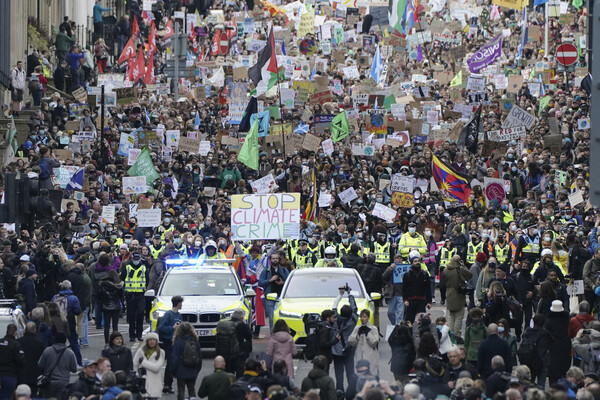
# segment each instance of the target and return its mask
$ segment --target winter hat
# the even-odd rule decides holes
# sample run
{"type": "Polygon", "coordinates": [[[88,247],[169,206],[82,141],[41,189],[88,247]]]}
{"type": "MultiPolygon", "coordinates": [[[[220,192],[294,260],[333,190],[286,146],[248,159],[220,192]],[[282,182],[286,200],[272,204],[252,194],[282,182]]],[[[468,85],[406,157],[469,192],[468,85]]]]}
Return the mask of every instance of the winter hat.
{"type": "Polygon", "coordinates": [[[487,260],[487,256],[482,252],[478,252],[478,254],[476,256],[476,261],[481,264],[485,263],[487,260]]]}
{"type": "Polygon", "coordinates": [[[412,263],[414,259],[421,259],[420,253],[416,250],[412,250],[414,251],[410,251],[409,256],[409,261],[412,263]]]}
{"type": "Polygon", "coordinates": [[[153,332],[148,332],[145,336],[145,340],[147,341],[153,339],[158,341],[159,339],[159,337],[157,333],[153,332]]]}
{"type": "Polygon", "coordinates": [[[28,278],[32,276],[37,274],[35,270],[33,269],[28,269],[26,272],[26,277],[28,278]]]}
{"type": "Polygon", "coordinates": [[[63,332],[59,331],[57,331],[54,338],[55,339],[55,343],[64,344],[66,343],[66,336],[63,332]]]}
{"type": "Polygon", "coordinates": [[[553,250],[545,248],[547,249],[542,250],[541,255],[542,258],[548,255],[550,256],[554,256],[553,255],[552,251],[553,250]]]}

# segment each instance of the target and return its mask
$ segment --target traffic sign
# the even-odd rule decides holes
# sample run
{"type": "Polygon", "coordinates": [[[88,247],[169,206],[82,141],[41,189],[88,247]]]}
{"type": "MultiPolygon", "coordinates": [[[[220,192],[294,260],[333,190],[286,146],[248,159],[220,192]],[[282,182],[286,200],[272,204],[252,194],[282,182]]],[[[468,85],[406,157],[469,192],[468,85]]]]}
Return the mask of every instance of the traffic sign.
{"type": "Polygon", "coordinates": [[[568,43],[564,43],[557,48],[556,53],[556,59],[558,63],[563,65],[568,66],[572,65],[576,63],[578,58],[578,51],[576,47],[572,44],[568,43]]]}
{"type": "Polygon", "coordinates": [[[219,50],[220,54],[224,55],[227,54],[229,46],[229,40],[228,36],[226,32],[222,32],[220,36],[219,46],[219,50]]]}

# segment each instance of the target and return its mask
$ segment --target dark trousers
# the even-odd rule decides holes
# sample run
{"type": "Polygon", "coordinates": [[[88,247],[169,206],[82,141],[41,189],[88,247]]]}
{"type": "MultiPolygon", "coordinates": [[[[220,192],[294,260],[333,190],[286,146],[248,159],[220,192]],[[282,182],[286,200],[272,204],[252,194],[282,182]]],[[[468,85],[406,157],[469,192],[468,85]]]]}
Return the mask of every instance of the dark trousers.
{"type": "Polygon", "coordinates": [[[120,310],[103,310],[102,314],[104,319],[104,332],[105,344],[107,344],[109,340],[111,321],[112,323],[112,331],[118,331],[118,325],[120,310]]]}
{"type": "Polygon", "coordinates": [[[529,302],[526,302],[522,304],[523,310],[523,324],[524,328],[523,329],[525,330],[530,327],[530,323],[533,315],[533,304],[529,302]]]}
{"type": "Polygon", "coordinates": [[[173,381],[173,375],[171,371],[171,365],[170,361],[172,350],[172,340],[166,340],[161,342],[160,346],[165,352],[166,362],[167,360],[166,370],[164,376],[164,387],[172,387],[173,381]]]}
{"type": "Polygon", "coordinates": [[[195,379],[183,379],[177,378],[177,399],[180,400],[184,400],[185,396],[185,390],[187,386],[189,397],[188,395],[189,398],[194,397],[196,397],[195,388],[195,379]]]}
{"type": "Polygon", "coordinates": [[[333,355],[334,370],[335,374],[336,382],[336,390],[340,390],[344,391],[344,369],[346,374],[346,378],[349,385],[354,381],[354,353],[347,349],[348,354],[340,356],[333,355]]]}
{"type": "Polygon", "coordinates": [[[17,378],[13,376],[0,376],[0,400],[6,400],[10,399],[13,393],[17,386],[17,378]]]}
{"type": "Polygon", "coordinates": [[[442,304],[444,304],[446,300],[446,281],[443,272],[445,268],[440,268],[440,275],[439,288],[441,299],[442,304]]]}
{"type": "Polygon", "coordinates": [[[411,323],[415,321],[415,318],[418,313],[426,312],[426,304],[427,306],[426,300],[408,300],[409,304],[405,311],[405,321],[410,321],[411,323]]]}
{"type": "Polygon", "coordinates": [[[101,329],[103,324],[102,325],[103,308],[102,304],[97,298],[96,300],[94,309],[94,313],[95,323],[97,329],[101,329]]]}
{"type": "Polygon", "coordinates": [[[78,335],[76,330],[71,330],[69,337],[69,343],[72,350],[76,357],[77,363],[78,365],[82,365],[82,358],[80,350],[79,340],[78,335]]]}
{"type": "Polygon", "coordinates": [[[129,333],[130,339],[135,338],[142,338],[145,305],[144,292],[133,292],[131,293],[126,293],[125,296],[127,307],[127,321],[129,325],[129,333]]]}

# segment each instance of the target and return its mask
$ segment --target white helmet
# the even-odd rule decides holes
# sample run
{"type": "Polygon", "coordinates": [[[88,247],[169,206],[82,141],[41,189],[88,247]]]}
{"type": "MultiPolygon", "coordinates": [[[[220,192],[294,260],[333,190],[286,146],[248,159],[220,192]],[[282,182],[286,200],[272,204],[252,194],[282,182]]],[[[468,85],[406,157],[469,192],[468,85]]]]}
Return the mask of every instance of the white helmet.
{"type": "Polygon", "coordinates": [[[336,249],[332,246],[327,246],[324,252],[325,254],[326,259],[328,255],[333,255],[334,257],[336,253],[336,249]]]}
{"type": "Polygon", "coordinates": [[[216,243],[212,240],[210,240],[206,243],[205,248],[211,247],[211,246],[215,248],[216,250],[217,246],[216,243]]]}
{"type": "Polygon", "coordinates": [[[409,253],[409,257],[408,257],[411,262],[414,258],[418,258],[421,259],[421,257],[419,251],[415,250],[411,250],[409,253]]]}

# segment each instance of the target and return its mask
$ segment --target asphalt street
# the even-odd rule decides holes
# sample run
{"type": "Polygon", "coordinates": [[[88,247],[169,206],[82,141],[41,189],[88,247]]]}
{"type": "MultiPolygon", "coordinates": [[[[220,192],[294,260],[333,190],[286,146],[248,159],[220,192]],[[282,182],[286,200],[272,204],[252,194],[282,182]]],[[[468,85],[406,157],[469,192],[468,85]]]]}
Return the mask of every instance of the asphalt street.
{"type": "MultiPolygon", "coordinates": [[[[83,359],[97,360],[100,356],[101,352],[104,347],[104,339],[102,330],[97,330],[92,322],[89,329],[89,347],[81,349],[83,359]]],[[[391,356],[390,348],[384,337],[380,343],[379,347],[380,363],[380,379],[393,381],[393,376],[389,368],[389,363],[391,356]]],[[[196,390],[198,389],[203,377],[213,372],[213,360],[215,353],[213,349],[205,349],[203,352],[203,360],[202,367],[196,385],[196,390]]],[[[302,359],[294,359],[294,363],[295,375],[294,379],[298,386],[307,375],[312,365],[302,359]]],[[[269,338],[268,326],[261,329],[261,338],[253,341],[253,353],[251,357],[255,356],[266,350],[269,338]]],[[[125,344],[132,349],[134,354],[141,342],[132,343],[128,341],[128,326],[124,318],[120,320],[119,328],[125,339],[125,344]]],[[[381,334],[385,336],[387,326],[389,326],[389,320],[387,316],[387,307],[381,307],[379,311],[381,334]]],[[[439,316],[444,315],[445,307],[435,303],[430,311],[433,321],[439,316]]],[[[169,400],[176,399],[176,394],[172,394],[161,397],[169,400]]],[[[330,375],[334,377],[333,370],[333,366],[330,371],[330,375]]],[[[72,380],[76,379],[76,375],[72,375],[72,380]]]]}

